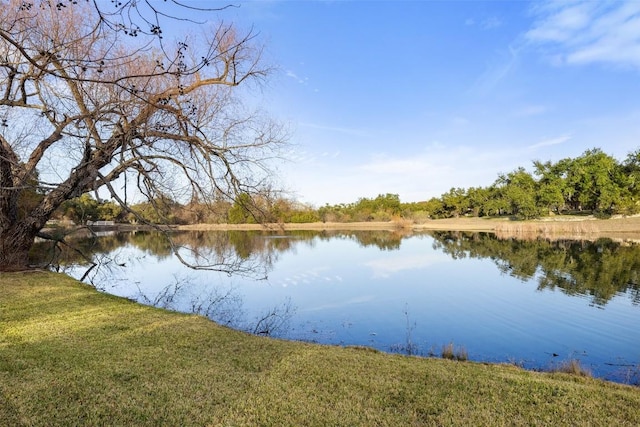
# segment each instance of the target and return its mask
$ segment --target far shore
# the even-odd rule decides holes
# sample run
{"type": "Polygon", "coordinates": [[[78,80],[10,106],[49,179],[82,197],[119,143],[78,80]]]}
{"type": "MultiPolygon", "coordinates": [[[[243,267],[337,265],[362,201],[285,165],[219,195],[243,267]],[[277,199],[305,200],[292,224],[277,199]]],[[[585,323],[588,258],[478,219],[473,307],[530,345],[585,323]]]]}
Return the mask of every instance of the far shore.
{"type": "Polygon", "coordinates": [[[497,221],[477,218],[460,218],[452,219],[434,220],[419,224],[415,224],[409,221],[367,222],[326,222],[304,223],[278,223],[256,224],[200,224],[182,225],[175,227],[180,230],[281,230],[285,231],[290,230],[397,230],[402,229],[425,230],[442,230],[463,231],[494,232],[497,221]]]}
{"type": "Polygon", "coordinates": [[[279,230],[283,231],[296,230],[387,230],[446,231],[491,232],[502,238],[510,238],[533,239],[538,238],[561,239],[577,239],[594,240],[600,238],[608,238],[624,241],[640,241],[640,216],[624,217],[616,217],[608,219],[597,219],[591,216],[580,217],[574,216],[558,216],[535,220],[520,221],[503,218],[458,218],[431,220],[419,224],[415,224],[409,221],[365,222],[340,223],[334,222],[266,224],[197,224],[176,226],[180,230],[279,230]]]}

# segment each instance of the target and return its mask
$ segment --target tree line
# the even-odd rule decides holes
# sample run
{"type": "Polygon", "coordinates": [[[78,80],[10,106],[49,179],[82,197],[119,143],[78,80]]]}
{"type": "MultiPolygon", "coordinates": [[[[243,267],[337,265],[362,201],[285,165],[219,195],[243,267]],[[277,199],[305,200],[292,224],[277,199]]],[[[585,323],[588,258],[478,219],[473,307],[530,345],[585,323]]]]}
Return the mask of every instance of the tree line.
{"type": "Polygon", "coordinates": [[[165,196],[131,206],[130,212],[123,210],[118,203],[96,199],[87,194],[64,203],[53,217],[73,221],[78,224],[97,220],[111,220],[128,223],[144,222],[177,224],[200,223],[282,223],[404,221],[420,222],[430,219],[463,217],[509,217],[517,219],[529,219],[553,215],[586,213],[604,218],[616,214],[629,215],[640,213],[640,149],[630,154],[621,162],[597,148],[586,151],[576,158],[567,158],[554,162],[533,161],[533,173],[520,166],[510,173],[501,173],[491,185],[485,187],[453,188],[440,196],[421,202],[402,203],[398,194],[381,194],[374,198],[360,198],[356,202],[322,206],[317,208],[283,197],[272,191],[264,191],[259,194],[242,193],[232,200],[222,197],[205,202],[194,199],[188,203],[182,204],[165,196]]]}
{"type": "Polygon", "coordinates": [[[530,219],[544,216],[574,213],[592,213],[599,217],[607,217],[616,214],[630,215],[640,212],[640,150],[630,153],[625,160],[619,161],[596,147],[575,158],[567,158],[554,162],[533,161],[533,174],[520,167],[509,173],[501,174],[489,187],[453,188],[438,198],[434,198],[421,205],[431,218],[443,218],[458,217],[464,215],[481,217],[490,216],[509,216],[521,219],[530,219]]]}
{"type": "Polygon", "coordinates": [[[485,187],[453,188],[439,197],[435,197],[423,202],[401,203],[397,195],[381,195],[374,199],[361,199],[355,203],[331,206],[327,205],[317,211],[323,220],[350,221],[368,221],[401,219],[419,222],[425,219],[454,218],[463,216],[476,217],[510,217],[516,219],[530,219],[553,215],[588,213],[603,218],[616,214],[629,215],[640,213],[640,150],[630,153],[622,162],[595,147],[574,158],[565,158],[556,162],[533,160],[533,173],[521,166],[508,173],[501,173],[491,185],[485,187]]]}

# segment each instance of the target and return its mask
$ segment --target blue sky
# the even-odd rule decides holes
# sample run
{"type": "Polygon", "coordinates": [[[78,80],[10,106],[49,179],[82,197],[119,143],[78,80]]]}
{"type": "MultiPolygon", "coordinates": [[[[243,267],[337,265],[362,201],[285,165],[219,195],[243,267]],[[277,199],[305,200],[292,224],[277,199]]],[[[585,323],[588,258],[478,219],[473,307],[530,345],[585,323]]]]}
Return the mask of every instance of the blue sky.
{"type": "Polygon", "coordinates": [[[534,1],[469,1],[268,1],[238,2],[240,7],[226,10],[219,16],[246,29],[253,26],[266,46],[266,59],[278,67],[262,94],[263,106],[276,118],[290,124],[292,148],[279,168],[282,183],[298,200],[318,206],[354,201],[384,193],[397,193],[404,202],[426,200],[456,187],[489,186],[501,172],[508,172],[519,166],[530,168],[533,160],[557,160],[581,155],[587,149],[598,147],[620,160],[640,146],[640,1],[534,1]]]}

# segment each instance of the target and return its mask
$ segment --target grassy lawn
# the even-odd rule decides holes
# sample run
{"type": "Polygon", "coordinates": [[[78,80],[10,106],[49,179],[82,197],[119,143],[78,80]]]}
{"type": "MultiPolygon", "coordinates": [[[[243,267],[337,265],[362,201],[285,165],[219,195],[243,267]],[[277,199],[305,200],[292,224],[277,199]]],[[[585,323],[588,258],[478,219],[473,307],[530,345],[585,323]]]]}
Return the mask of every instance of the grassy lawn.
{"type": "Polygon", "coordinates": [[[369,350],[304,344],[251,336],[216,325],[204,318],[144,307],[124,299],[102,294],[65,276],[51,273],[0,274],[0,426],[110,425],[191,426],[221,425],[326,426],[493,425],[541,425],[640,426],[640,389],[577,376],[530,372],[509,366],[388,355],[369,350]]]}

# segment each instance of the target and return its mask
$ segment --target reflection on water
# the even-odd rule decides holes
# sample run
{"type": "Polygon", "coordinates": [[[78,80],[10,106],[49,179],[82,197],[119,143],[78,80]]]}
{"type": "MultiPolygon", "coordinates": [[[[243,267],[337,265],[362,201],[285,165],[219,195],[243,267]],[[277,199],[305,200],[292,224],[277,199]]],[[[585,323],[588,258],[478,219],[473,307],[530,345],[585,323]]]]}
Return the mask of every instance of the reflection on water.
{"type": "Polygon", "coordinates": [[[628,293],[635,305],[640,304],[640,245],[616,243],[608,239],[601,239],[595,242],[579,241],[550,241],[546,240],[526,241],[512,239],[500,240],[489,234],[453,232],[433,232],[435,241],[434,247],[457,259],[466,257],[492,260],[501,272],[506,273],[525,281],[537,278],[539,290],[559,288],[568,295],[586,295],[591,297],[594,304],[604,305],[617,294],[628,293]]]}
{"type": "Polygon", "coordinates": [[[254,333],[340,345],[369,345],[382,350],[424,355],[439,354],[442,346],[452,342],[465,348],[472,360],[518,363],[528,368],[545,369],[562,359],[577,358],[597,376],[632,383],[640,371],[640,287],[640,246],[603,239],[596,242],[501,240],[487,233],[438,232],[414,235],[405,231],[298,231],[285,233],[252,231],[172,232],[172,245],[163,233],[145,231],[87,238],[76,241],[77,251],[62,247],[62,253],[53,252],[42,242],[33,256],[49,261],[55,254],[62,269],[79,278],[90,264],[82,253],[101,263],[86,279],[103,290],[148,304],[205,315],[221,323],[254,333]],[[185,268],[172,254],[177,250],[184,259],[211,267],[215,271],[196,271],[185,268]]]}

